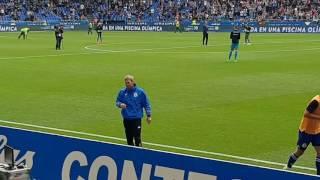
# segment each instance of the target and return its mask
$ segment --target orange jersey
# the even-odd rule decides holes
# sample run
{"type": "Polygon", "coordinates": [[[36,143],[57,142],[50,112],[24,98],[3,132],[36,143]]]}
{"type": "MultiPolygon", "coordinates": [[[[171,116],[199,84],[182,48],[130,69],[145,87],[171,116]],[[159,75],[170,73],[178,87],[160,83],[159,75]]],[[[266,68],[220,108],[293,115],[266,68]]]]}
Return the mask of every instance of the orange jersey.
{"type": "MultiPolygon", "coordinates": [[[[310,134],[319,134],[320,132],[320,119],[316,118],[309,117],[303,116],[300,125],[299,129],[302,133],[303,132],[310,134]]],[[[319,103],[318,107],[316,109],[312,114],[319,115],[320,117],[320,96],[318,95],[314,97],[309,103],[315,100],[319,103]]]]}

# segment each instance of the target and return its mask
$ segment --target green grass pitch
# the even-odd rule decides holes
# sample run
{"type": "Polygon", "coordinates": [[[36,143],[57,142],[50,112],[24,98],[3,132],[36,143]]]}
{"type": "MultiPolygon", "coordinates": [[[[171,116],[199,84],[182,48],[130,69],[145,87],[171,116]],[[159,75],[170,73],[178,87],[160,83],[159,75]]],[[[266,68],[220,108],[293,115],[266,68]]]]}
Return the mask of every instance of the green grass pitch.
{"type": "MultiPolygon", "coordinates": [[[[289,154],[294,151],[297,138],[297,130],[304,110],[308,102],[314,95],[319,94],[320,38],[318,34],[251,34],[252,46],[246,46],[242,44],[244,40],[242,36],[238,63],[226,63],[230,44],[229,33],[209,33],[209,47],[201,47],[202,33],[197,33],[113,32],[104,32],[104,44],[96,45],[96,35],[88,36],[86,32],[66,32],[62,51],[55,51],[55,40],[53,32],[30,32],[28,40],[17,40],[18,33],[0,33],[0,58],[0,119],[16,122],[116,137],[125,138],[119,109],[115,108],[115,98],[120,88],[124,87],[123,78],[125,74],[133,74],[141,87],[145,89],[151,100],[153,111],[153,123],[149,126],[143,121],[143,141],[153,143],[226,154],[274,162],[286,163],[289,154]]],[[[215,158],[279,168],[280,166],[181,150],[145,145],[145,147],[215,158]]],[[[305,155],[295,165],[314,168],[315,153],[311,145],[305,155]]],[[[95,139],[118,143],[126,142],[96,137],[95,139]]],[[[314,171],[295,169],[299,171],[315,174],[314,171]]],[[[85,135],[74,135],[93,139],[85,135]]],[[[1,125],[9,125],[2,121],[1,125]]]]}

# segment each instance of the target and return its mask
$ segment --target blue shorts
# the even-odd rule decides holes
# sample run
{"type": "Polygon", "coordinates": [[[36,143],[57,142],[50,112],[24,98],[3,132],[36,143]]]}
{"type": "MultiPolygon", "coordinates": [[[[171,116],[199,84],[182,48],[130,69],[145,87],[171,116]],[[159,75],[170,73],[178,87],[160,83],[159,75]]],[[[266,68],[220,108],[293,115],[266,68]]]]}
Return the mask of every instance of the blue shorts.
{"type": "Polygon", "coordinates": [[[299,148],[299,149],[304,150],[306,150],[308,146],[310,143],[314,146],[320,146],[320,134],[314,134],[316,135],[310,134],[308,134],[304,132],[299,131],[299,135],[297,144],[299,148]]]}
{"type": "Polygon", "coordinates": [[[235,50],[239,49],[239,43],[232,43],[231,46],[231,50],[235,50]]]}

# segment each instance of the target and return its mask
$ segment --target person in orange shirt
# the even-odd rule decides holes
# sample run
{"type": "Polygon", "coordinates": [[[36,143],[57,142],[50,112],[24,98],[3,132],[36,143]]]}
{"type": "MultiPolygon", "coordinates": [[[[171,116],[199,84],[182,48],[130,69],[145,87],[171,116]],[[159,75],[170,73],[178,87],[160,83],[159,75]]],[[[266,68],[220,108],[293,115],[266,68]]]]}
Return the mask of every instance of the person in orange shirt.
{"type": "Polygon", "coordinates": [[[297,149],[294,153],[289,156],[289,159],[287,165],[283,168],[286,169],[292,168],[293,165],[301,155],[303,155],[309,144],[311,143],[313,147],[314,147],[317,154],[316,159],[316,164],[317,174],[320,175],[320,105],[319,107],[320,101],[320,96],[318,95],[313,98],[312,99],[304,112],[301,123],[300,123],[298,140],[297,145],[297,149]]]}

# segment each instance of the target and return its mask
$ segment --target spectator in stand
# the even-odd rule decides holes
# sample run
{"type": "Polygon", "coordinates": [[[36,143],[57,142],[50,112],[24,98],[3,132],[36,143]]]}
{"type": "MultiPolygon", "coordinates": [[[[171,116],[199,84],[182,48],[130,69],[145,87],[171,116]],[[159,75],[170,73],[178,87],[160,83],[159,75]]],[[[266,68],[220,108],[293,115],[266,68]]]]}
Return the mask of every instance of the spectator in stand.
{"type": "Polygon", "coordinates": [[[71,20],[90,19],[102,19],[106,21],[154,22],[169,21],[174,22],[176,13],[181,14],[181,22],[190,21],[195,17],[197,20],[206,19],[210,21],[247,19],[256,20],[259,18],[266,19],[293,20],[309,20],[318,21],[318,17],[320,9],[320,5],[319,0],[314,0],[310,1],[300,0],[285,1],[281,0],[207,0],[200,1],[196,0],[147,0],[143,1],[127,0],[117,1],[95,0],[46,0],[42,1],[22,0],[0,0],[0,12],[1,20],[37,20],[41,21],[48,20],[71,20]]]}

